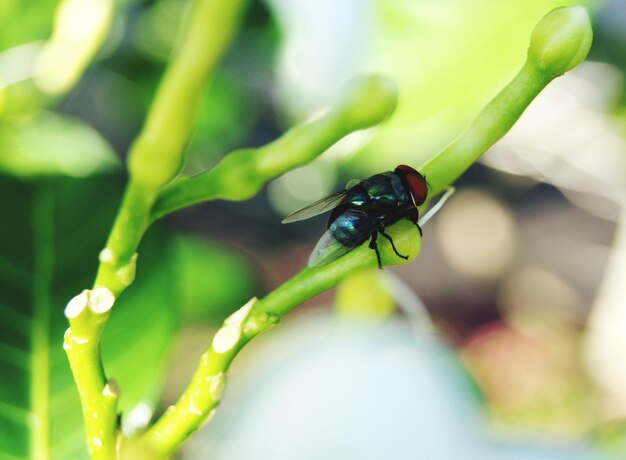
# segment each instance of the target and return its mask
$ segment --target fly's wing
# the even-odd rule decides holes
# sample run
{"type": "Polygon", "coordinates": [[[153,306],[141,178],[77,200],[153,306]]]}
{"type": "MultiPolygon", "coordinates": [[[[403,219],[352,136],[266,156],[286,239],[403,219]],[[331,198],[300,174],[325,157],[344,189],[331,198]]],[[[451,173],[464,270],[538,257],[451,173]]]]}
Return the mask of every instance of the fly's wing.
{"type": "Polygon", "coordinates": [[[290,214],[282,220],[283,224],[304,220],[323,213],[333,209],[343,202],[345,200],[348,190],[342,190],[315,202],[308,206],[290,214]]]}
{"type": "MultiPolygon", "coordinates": [[[[358,229],[353,235],[348,236],[344,236],[344,243],[340,243],[333,235],[333,227],[329,228],[322,236],[311,253],[308,262],[308,267],[319,267],[327,264],[352,250],[367,240],[372,233],[377,230],[377,225],[376,221],[368,219],[360,222],[358,229]]],[[[344,214],[360,213],[363,211],[349,210],[344,214]]]]}

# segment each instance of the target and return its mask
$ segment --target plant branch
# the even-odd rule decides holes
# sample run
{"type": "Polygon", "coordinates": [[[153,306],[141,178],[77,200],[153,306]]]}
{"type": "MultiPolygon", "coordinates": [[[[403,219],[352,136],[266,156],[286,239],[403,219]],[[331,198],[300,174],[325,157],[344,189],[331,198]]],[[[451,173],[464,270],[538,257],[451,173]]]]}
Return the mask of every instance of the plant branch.
{"type": "Polygon", "coordinates": [[[259,148],[238,150],[227,155],[214,167],[193,177],[180,177],[161,191],[152,212],[152,219],[156,220],[176,210],[201,202],[217,199],[222,199],[238,201],[250,198],[257,193],[266,182],[294,168],[310,162],[339,140],[352,132],[373,126],[381,122],[391,114],[395,107],[397,100],[395,85],[390,79],[375,75],[355,79],[348,89],[346,97],[322,116],[312,121],[295,126],[274,142],[259,148]]]}
{"type": "Polygon", "coordinates": [[[64,344],[81,399],[89,451],[94,459],[117,459],[116,447],[117,429],[116,422],[119,391],[114,383],[106,378],[99,350],[100,338],[115,300],[134,279],[137,247],[149,223],[150,211],[160,189],[177,175],[183,160],[184,147],[190,132],[196,104],[204,84],[233,35],[246,0],[195,0],[184,26],[185,33],[159,87],[145,125],[130,150],[128,164],[130,179],[121,207],[110,234],[106,248],[100,253],[100,262],[93,290],[86,290],[70,301],[65,311],[70,323],[64,344]]]}
{"type": "Polygon", "coordinates": [[[481,112],[468,129],[446,148],[431,159],[420,169],[429,181],[431,197],[451,184],[470,166],[511,128],[531,102],[552,80],[581,63],[585,58],[591,46],[592,32],[589,17],[584,7],[556,8],[543,18],[533,30],[526,63],[514,78],[481,112]]]}
{"type": "MultiPolygon", "coordinates": [[[[166,410],[162,417],[145,433],[143,440],[154,454],[161,457],[171,454],[186,438],[210,419],[213,411],[219,403],[230,364],[239,351],[251,340],[259,334],[277,324],[281,317],[308,299],[336,286],[343,280],[356,273],[377,267],[377,260],[374,252],[365,245],[322,267],[306,268],[261,300],[253,299],[228,318],[214,337],[211,346],[203,356],[191,382],[177,403],[166,410]]],[[[419,252],[421,239],[415,225],[405,220],[387,229],[400,253],[409,254],[409,259],[415,258],[419,252]]],[[[387,266],[406,262],[396,255],[387,239],[380,239],[379,246],[382,263],[387,266]]]]}
{"type": "MultiPolygon", "coordinates": [[[[178,402],[167,410],[163,415],[143,436],[143,441],[154,454],[161,457],[169,455],[193,432],[209,419],[219,402],[229,366],[236,355],[252,338],[279,322],[280,317],[310,298],[336,286],[348,276],[376,267],[376,256],[366,243],[323,267],[306,268],[261,300],[254,299],[229,317],[215,335],[210,348],[203,356],[190,384],[178,402]],[[220,391],[212,391],[214,385],[220,391]]],[[[557,9],[548,14],[536,27],[531,38],[527,62],[515,78],[489,103],[472,124],[458,139],[422,167],[421,171],[428,176],[431,196],[447,187],[489,148],[508,131],[537,94],[554,78],[577,65],[585,58],[591,44],[591,30],[588,16],[583,7],[557,9]]],[[[257,157],[263,155],[253,150],[237,154],[241,157],[229,162],[228,157],[212,171],[172,186],[161,195],[158,217],[170,211],[197,201],[216,197],[242,199],[248,196],[249,190],[241,191],[237,188],[240,182],[258,173],[257,157]],[[190,182],[198,185],[187,186],[190,182]]],[[[413,225],[405,220],[397,223],[388,229],[400,253],[410,254],[409,261],[416,256],[421,246],[421,238],[413,225]]],[[[396,256],[385,239],[379,246],[383,266],[406,262],[396,256]]],[[[267,172],[276,173],[291,164],[289,159],[281,159],[278,148],[276,156],[267,172]]],[[[285,148],[281,154],[287,157],[291,149],[285,148]]]]}

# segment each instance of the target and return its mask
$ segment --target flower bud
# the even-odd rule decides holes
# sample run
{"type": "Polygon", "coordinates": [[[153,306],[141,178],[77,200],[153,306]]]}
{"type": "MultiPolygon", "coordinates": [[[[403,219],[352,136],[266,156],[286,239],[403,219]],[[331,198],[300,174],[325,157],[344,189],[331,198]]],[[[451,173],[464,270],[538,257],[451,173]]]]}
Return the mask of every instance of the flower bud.
{"type": "Polygon", "coordinates": [[[577,6],[557,8],[551,11],[536,25],[532,33],[528,54],[529,60],[541,71],[552,77],[558,76],[570,70],[580,64],[586,57],[590,48],[593,35],[589,15],[584,7],[577,6]]]}

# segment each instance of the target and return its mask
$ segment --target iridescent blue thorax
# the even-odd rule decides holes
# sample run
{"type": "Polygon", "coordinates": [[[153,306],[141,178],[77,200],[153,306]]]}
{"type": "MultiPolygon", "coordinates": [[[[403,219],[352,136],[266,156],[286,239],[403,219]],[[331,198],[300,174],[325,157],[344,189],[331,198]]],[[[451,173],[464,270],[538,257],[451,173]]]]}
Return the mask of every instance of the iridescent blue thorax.
{"type": "Polygon", "coordinates": [[[391,172],[373,175],[356,185],[348,191],[345,202],[333,210],[328,221],[328,229],[334,220],[348,209],[359,210],[365,212],[370,219],[384,222],[386,224],[390,224],[398,220],[395,215],[400,211],[403,211],[412,206],[412,202],[409,194],[399,176],[391,172]]]}

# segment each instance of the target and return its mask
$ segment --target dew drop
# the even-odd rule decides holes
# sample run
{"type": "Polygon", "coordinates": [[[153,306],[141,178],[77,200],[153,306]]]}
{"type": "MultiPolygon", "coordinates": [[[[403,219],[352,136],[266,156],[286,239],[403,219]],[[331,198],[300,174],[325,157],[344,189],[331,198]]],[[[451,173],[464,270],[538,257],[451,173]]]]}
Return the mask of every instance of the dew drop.
{"type": "Polygon", "coordinates": [[[197,415],[203,415],[202,411],[195,406],[193,402],[190,402],[189,405],[189,411],[194,414],[197,415]]]}
{"type": "Polygon", "coordinates": [[[80,315],[87,305],[89,300],[89,290],[83,290],[82,292],[71,299],[66,306],[64,312],[65,315],[68,319],[75,318],[80,315]]]}
{"type": "Polygon", "coordinates": [[[114,262],[115,258],[115,255],[112,249],[106,247],[99,253],[99,257],[98,258],[100,262],[106,263],[110,263],[114,262]]]}
{"type": "Polygon", "coordinates": [[[71,340],[74,344],[78,344],[80,345],[88,342],[88,339],[82,337],[78,337],[74,335],[71,336],[71,340]]]}
{"type": "Polygon", "coordinates": [[[124,285],[129,286],[134,281],[136,270],[137,252],[131,258],[131,260],[125,265],[119,268],[116,272],[117,277],[124,285]]]}
{"type": "Polygon", "coordinates": [[[236,345],[239,339],[241,334],[239,325],[227,325],[220,328],[213,338],[212,344],[213,348],[216,353],[221,354],[226,352],[236,345]]]}
{"type": "Polygon", "coordinates": [[[103,287],[97,287],[92,290],[88,300],[89,308],[95,313],[102,314],[108,312],[112,307],[115,301],[115,296],[109,288],[103,287]]]}
{"type": "Polygon", "coordinates": [[[121,389],[118,383],[114,378],[110,378],[105,385],[102,392],[103,396],[108,397],[119,397],[121,394],[121,389]]]}
{"type": "Polygon", "coordinates": [[[258,299],[255,297],[251,298],[246,304],[230,315],[225,321],[225,323],[230,324],[241,324],[247,317],[251,309],[258,299]]]}
{"type": "Polygon", "coordinates": [[[226,385],[226,373],[220,372],[212,377],[209,385],[209,393],[212,399],[216,402],[220,401],[224,393],[226,385]]]}
{"type": "Polygon", "coordinates": [[[255,296],[243,306],[235,312],[230,315],[224,322],[224,324],[215,335],[212,343],[214,351],[219,354],[227,352],[235,346],[239,340],[241,335],[242,324],[247,318],[253,306],[258,300],[255,296]]]}
{"type": "Polygon", "coordinates": [[[153,409],[151,405],[145,402],[140,402],[132,408],[129,412],[125,414],[123,421],[123,429],[125,434],[129,436],[142,430],[148,425],[153,414],[153,409]]]}
{"type": "Polygon", "coordinates": [[[173,405],[169,405],[165,412],[166,415],[172,414],[176,409],[177,408],[173,405]]]}

